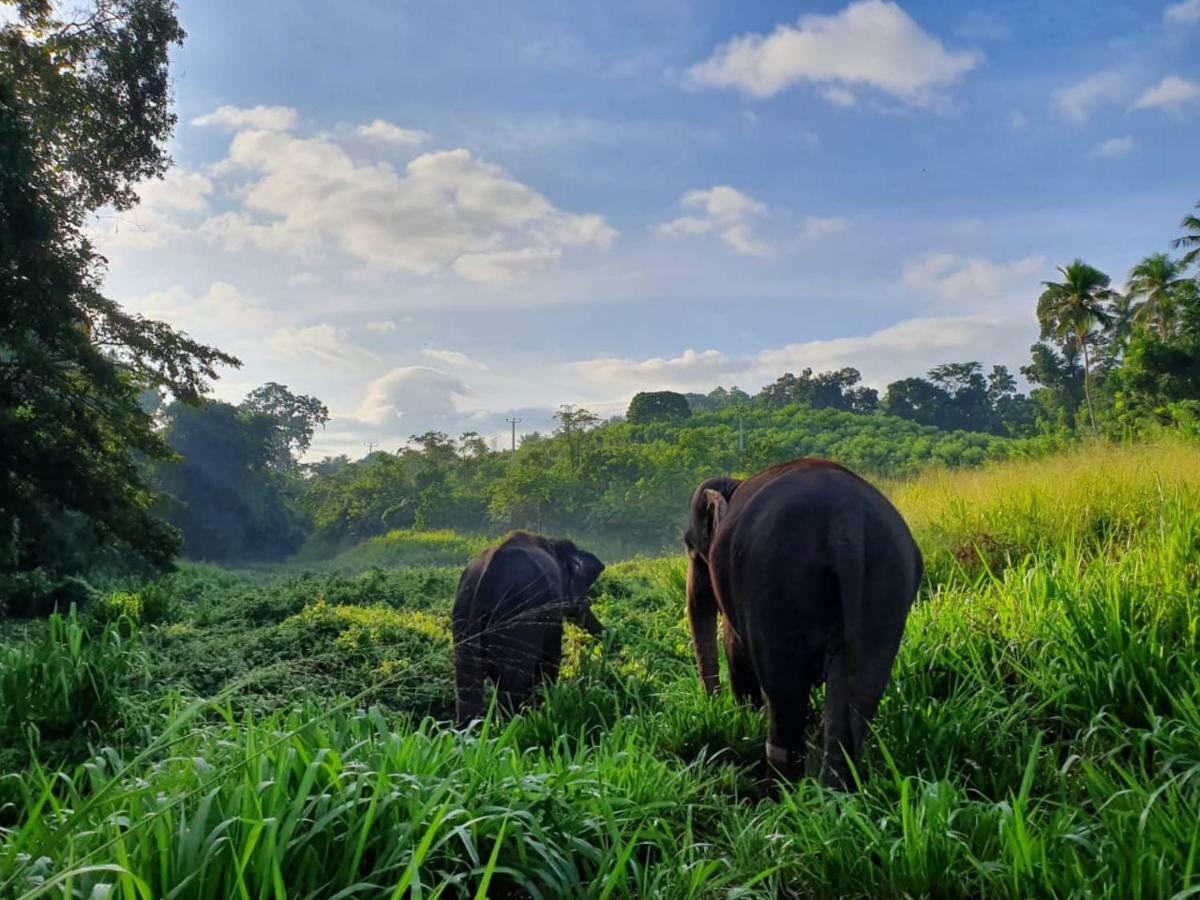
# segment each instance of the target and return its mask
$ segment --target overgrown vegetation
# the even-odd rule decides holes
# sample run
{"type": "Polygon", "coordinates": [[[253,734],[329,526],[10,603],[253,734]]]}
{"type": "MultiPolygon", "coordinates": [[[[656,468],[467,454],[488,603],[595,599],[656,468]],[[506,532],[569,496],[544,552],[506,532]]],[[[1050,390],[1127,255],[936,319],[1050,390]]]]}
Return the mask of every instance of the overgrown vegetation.
{"type": "MultiPolygon", "coordinates": [[[[926,548],[930,577],[912,619],[864,764],[865,790],[853,796],[831,795],[810,782],[780,789],[764,776],[760,715],[699,693],[683,616],[683,560],[677,557],[613,564],[598,582],[596,612],[610,628],[604,645],[571,628],[563,680],[536,710],[462,734],[449,730],[453,675],[445,630],[458,567],[239,575],[188,566],[155,586],[172,597],[170,621],[139,631],[156,693],[138,704],[138,714],[89,732],[91,752],[60,772],[29,767],[7,779],[11,826],[0,848],[0,879],[5,892],[81,896],[110,885],[110,896],[253,897],[285,885],[289,896],[332,896],[350,890],[416,895],[667,896],[1177,896],[1198,885],[1200,780],[1200,450],[1183,441],[1083,452],[966,472],[929,474],[888,488],[926,548]]],[[[110,641],[115,628],[94,623],[85,641],[110,641]]],[[[105,690],[118,698],[131,689],[111,680],[105,690]]],[[[6,653],[29,653],[18,639],[6,653]]]]}

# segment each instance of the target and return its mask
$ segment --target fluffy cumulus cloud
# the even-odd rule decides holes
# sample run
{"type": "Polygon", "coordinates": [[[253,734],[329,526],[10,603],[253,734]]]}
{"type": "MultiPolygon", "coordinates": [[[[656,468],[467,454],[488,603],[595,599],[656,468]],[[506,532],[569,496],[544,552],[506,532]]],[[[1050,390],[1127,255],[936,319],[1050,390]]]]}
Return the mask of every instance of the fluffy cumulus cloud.
{"type": "Polygon", "coordinates": [[[1051,108],[1061,117],[1071,122],[1081,124],[1086,121],[1094,110],[1103,105],[1122,102],[1129,96],[1130,88],[1127,76],[1122,71],[1108,70],[1099,72],[1054,92],[1051,97],[1051,108]]]}
{"type": "Polygon", "coordinates": [[[431,428],[444,427],[459,420],[459,401],[471,393],[460,380],[436,368],[421,366],[403,366],[392,369],[368,385],[363,400],[355,413],[349,417],[349,424],[376,428],[403,427],[415,433],[431,428]]]}
{"type": "Polygon", "coordinates": [[[268,348],[276,355],[285,359],[307,362],[319,360],[339,368],[360,368],[379,361],[379,357],[372,352],[355,344],[350,336],[349,330],[324,323],[302,327],[284,327],[273,333],[268,342],[268,348]]]}
{"type": "Polygon", "coordinates": [[[1134,152],[1138,147],[1138,141],[1133,136],[1122,136],[1104,140],[1096,144],[1091,150],[1089,155],[1094,158],[1101,159],[1113,159],[1126,156],[1134,152]]]}
{"type": "Polygon", "coordinates": [[[1183,0],[1167,6],[1164,11],[1164,20],[1171,24],[1195,24],[1200,23],[1200,0],[1183,0]]]}
{"type": "Polygon", "coordinates": [[[931,253],[909,262],[904,268],[902,282],[916,298],[943,307],[984,309],[997,307],[1009,295],[1035,288],[1045,273],[1046,263],[1043,257],[1028,257],[1005,263],[951,253],[931,253]]]}
{"type": "Polygon", "coordinates": [[[243,108],[232,106],[222,106],[213,112],[193,119],[192,124],[203,127],[213,127],[228,131],[236,131],[248,129],[275,131],[286,131],[295,127],[298,119],[297,111],[292,107],[259,105],[251,108],[243,108]]]}
{"type": "Polygon", "coordinates": [[[1160,109],[1176,112],[1189,105],[1196,104],[1200,99],[1200,85],[1175,75],[1166,76],[1159,84],[1145,90],[1138,96],[1133,105],[1134,109],[1160,109]]]}
{"type": "Polygon", "coordinates": [[[933,106],[944,102],[944,92],[983,60],[976,50],[952,50],[919,26],[897,3],[880,0],[858,0],[834,15],[804,15],[796,25],[780,25],[771,34],[740,35],[717,49],[710,58],[689,69],[687,76],[692,85],[736,89],[753,98],[770,97],[796,84],[809,83],[822,86],[824,99],[837,106],[850,106],[856,102],[855,89],[868,89],[912,106],[933,106]]]}
{"type": "Polygon", "coordinates": [[[304,258],[306,267],[288,279],[293,288],[317,285],[323,261],[348,261],[377,276],[399,271],[427,277],[450,275],[477,283],[509,283],[556,264],[570,251],[608,249],[618,233],[597,213],[574,214],[558,208],[536,190],[462,148],[419,154],[401,168],[353,155],[358,138],[408,149],[428,136],[378,119],[350,134],[307,136],[296,133],[297,113],[289,107],[225,107],[193,121],[233,132],[227,156],[201,173],[178,168],[140,188],[142,203],[130,213],[98,219],[92,230],[105,252],[148,250],[195,237],[226,252],[261,251],[304,258]]]}
{"type": "Polygon", "coordinates": [[[424,131],[403,128],[381,119],[377,119],[366,125],[359,126],[355,131],[358,136],[366,140],[391,146],[408,147],[419,145],[429,139],[429,135],[424,131]]]}
{"type": "Polygon", "coordinates": [[[381,271],[403,271],[426,277],[447,271],[474,282],[506,282],[558,262],[564,248],[608,248],[617,233],[599,215],[575,215],[558,209],[541,194],[462,148],[417,155],[400,172],[385,163],[361,162],[329,137],[302,137],[287,132],[254,128],[236,132],[227,158],[216,168],[233,182],[228,192],[241,207],[209,218],[198,230],[202,237],[231,250],[253,248],[282,253],[313,255],[334,247],[355,260],[381,271]]]}
{"type": "Polygon", "coordinates": [[[680,204],[688,214],[658,226],[659,233],[672,237],[693,236],[714,233],[728,246],[741,254],[755,256],[766,256],[772,253],[771,245],[753,238],[749,221],[766,213],[766,205],[729,186],[716,186],[705,190],[691,190],[683,195],[680,204]]]}

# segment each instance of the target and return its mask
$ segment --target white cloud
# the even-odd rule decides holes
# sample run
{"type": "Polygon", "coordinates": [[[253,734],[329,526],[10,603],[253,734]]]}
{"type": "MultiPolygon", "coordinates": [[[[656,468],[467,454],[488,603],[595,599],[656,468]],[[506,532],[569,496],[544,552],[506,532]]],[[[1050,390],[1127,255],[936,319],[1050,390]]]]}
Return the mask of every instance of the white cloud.
{"type": "Polygon", "coordinates": [[[294,108],[282,106],[268,106],[260,105],[249,108],[242,108],[226,105],[219,108],[213,112],[193,119],[192,124],[203,127],[214,127],[228,131],[237,131],[249,129],[269,131],[289,131],[295,126],[298,116],[294,108]]]}
{"type": "Polygon", "coordinates": [[[336,327],[326,323],[298,328],[287,327],[279,329],[269,338],[268,347],[277,355],[287,359],[309,361],[315,358],[342,367],[358,367],[380,361],[377,355],[353,343],[350,338],[348,329],[336,327]]]}
{"type": "Polygon", "coordinates": [[[717,350],[696,351],[688,348],[682,355],[672,358],[655,358],[639,361],[615,357],[603,357],[574,363],[570,366],[588,382],[605,386],[626,396],[640,390],[668,389],[681,391],[696,390],[711,390],[732,368],[730,359],[717,350]]]}
{"type": "Polygon", "coordinates": [[[770,245],[757,240],[751,235],[747,219],[762,216],[767,208],[764,204],[729,186],[716,186],[705,190],[690,190],[682,196],[680,204],[684,209],[696,212],[701,215],[687,215],[658,226],[658,232],[669,237],[691,236],[716,233],[727,246],[744,255],[767,256],[773,251],[770,245]]]}
{"type": "Polygon", "coordinates": [[[523,278],[559,260],[562,252],[556,247],[527,247],[516,250],[508,250],[485,253],[464,253],[453,262],[453,271],[462,278],[478,283],[504,284],[523,278]]]}
{"type": "Polygon", "coordinates": [[[850,87],[869,87],[912,106],[932,106],[945,101],[941,93],[982,61],[982,55],[975,50],[949,51],[940,40],[924,31],[898,4],[884,0],[858,0],[834,15],[804,15],[796,25],[779,25],[771,35],[751,34],[736,37],[716,50],[711,57],[687,71],[692,84],[721,88],[735,88],[752,97],[768,97],[802,81],[827,86],[826,99],[844,106],[850,87]],[[829,86],[842,92],[830,94],[829,86]]]}
{"type": "Polygon", "coordinates": [[[1177,111],[1187,104],[1200,100],[1200,85],[1186,80],[1178,76],[1171,75],[1165,77],[1159,84],[1144,91],[1133,104],[1133,109],[1161,108],[1170,111],[1177,111]]]}
{"type": "Polygon", "coordinates": [[[420,366],[407,366],[394,368],[368,385],[363,401],[350,419],[373,426],[395,426],[400,419],[408,429],[416,432],[454,421],[459,414],[456,398],[469,396],[470,391],[461,381],[435,368],[420,366]]]}
{"type": "Polygon", "coordinates": [[[397,328],[397,324],[390,320],[369,321],[363,326],[369,331],[379,334],[387,334],[395,332],[397,328]]]}
{"type": "Polygon", "coordinates": [[[1184,0],[1167,6],[1164,11],[1164,18],[1167,23],[1176,24],[1183,24],[1200,23],[1200,0],[1184,0]]]}
{"type": "Polygon", "coordinates": [[[175,286],[163,291],[121,300],[121,304],[128,310],[150,318],[163,321],[192,335],[208,340],[223,341],[231,334],[243,337],[259,336],[272,325],[272,318],[260,300],[248,296],[230,283],[218,281],[211,284],[205,293],[197,298],[181,286],[175,286]]]}
{"type": "Polygon", "coordinates": [[[906,320],[867,335],[803,342],[760,352],[753,361],[754,383],[765,383],[788,371],[797,372],[806,367],[819,371],[851,366],[860,370],[866,383],[881,388],[892,381],[924,372],[933,366],[951,360],[1001,361],[1025,358],[1030,343],[1036,338],[1036,326],[1031,315],[1025,319],[983,313],[967,316],[918,318],[906,320]]]}
{"type": "Polygon", "coordinates": [[[815,240],[845,232],[851,225],[846,219],[837,217],[809,217],[804,219],[800,232],[801,239],[807,241],[815,240]]]}
{"type": "Polygon", "coordinates": [[[1122,71],[1109,70],[1094,74],[1076,83],[1056,91],[1051,95],[1051,107],[1057,114],[1071,122],[1082,123],[1086,121],[1094,109],[1103,104],[1122,102],[1129,94],[1130,89],[1127,77],[1122,71]]]}
{"type": "Polygon", "coordinates": [[[487,365],[460,352],[440,349],[425,349],[422,354],[431,359],[456,367],[485,371],[489,369],[487,365]]]}
{"type": "Polygon", "coordinates": [[[200,235],[234,250],[254,246],[277,252],[313,255],[332,247],[380,271],[402,271],[427,276],[448,270],[472,281],[509,281],[559,260],[563,247],[608,248],[617,233],[598,215],[574,215],[558,209],[535,190],[462,149],[422,154],[407,164],[402,173],[383,163],[359,163],[342,147],[324,137],[304,138],[284,133],[255,130],[238,132],[219,171],[240,180],[232,189],[243,208],[205,221],[200,235]]]}
{"type": "Polygon", "coordinates": [[[903,284],[918,297],[958,309],[966,307],[993,309],[1008,295],[1026,290],[1034,291],[1047,266],[1043,257],[1028,257],[1005,263],[996,263],[980,257],[968,257],[952,253],[932,253],[912,261],[905,267],[902,277],[903,284]]]}
{"type": "Polygon", "coordinates": [[[857,103],[857,97],[853,92],[843,87],[834,86],[828,88],[822,92],[822,96],[830,103],[835,106],[845,108],[854,107],[857,103]]]}
{"type": "Polygon", "coordinates": [[[1092,148],[1089,154],[1092,158],[1103,159],[1119,158],[1130,154],[1138,148],[1138,142],[1133,136],[1122,136],[1101,141],[1092,148]]]}
{"type": "Polygon", "coordinates": [[[1009,130],[1015,133],[1025,130],[1028,126],[1028,120],[1024,113],[1020,110],[1014,110],[1010,115],[1008,121],[1009,130]]]}
{"type": "Polygon", "coordinates": [[[142,183],[137,190],[140,202],[139,208],[149,208],[187,212],[202,212],[208,208],[208,199],[213,191],[213,185],[210,179],[202,174],[180,167],[173,167],[167,171],[162,178],[154,178],[142,183]]]}
{"type": "Polygon", "coordinates": [[[97,217],[90,229],[93,238],[106,254],[118,254],[127,250],[144,250],[161,248],[187,235],[190,229],[209,208],[209,199],[214,189],[212,181],[205,176],[182,167],[173,167],[161,178],[148,179],[137,187],[138,205],[124,212],[97,217]]]}
{"type": "Polygon", "coordinates": [[[316,285],[321,283],[323,279],[319,274],[303,271],[291,275],[288,279],[289,286],[298,287],[304,287],[316,285]]]}
{"type": "Polygon", "coordinates": [[[429,135],[423,131],[411,129],[405,129],[381,119],[377,119],[367,125],[359,126],[355,132],[358,136],[370,141],[402,147],[415,146],[420,144],[429,139],[429,135]]]}

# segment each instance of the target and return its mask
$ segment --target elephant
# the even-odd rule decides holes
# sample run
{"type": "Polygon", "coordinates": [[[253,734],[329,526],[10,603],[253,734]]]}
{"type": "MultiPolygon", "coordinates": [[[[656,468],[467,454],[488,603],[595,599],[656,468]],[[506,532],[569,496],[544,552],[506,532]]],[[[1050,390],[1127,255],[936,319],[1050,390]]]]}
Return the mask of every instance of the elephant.
{"type": "Polygon", "coordinates": [[[587,593],[605,567],[598,558],[567,540],[554,540],[519,530],[472,561],[462,573],[452,613],[452,624],[457,702],[456,721],[460,727],[485,713],[484,678],[490,678],[496,686],[500,708],[511,713],[529,702],[538,685],[556,682],[562,656],[563,621],[572,621],[598,638],[604,630],[592,611],[587,593]]]}
{"type": "Polygon", "coordinates": [[[858,765],[866,730],[886,689],[908,614],[924,574],[923,557],[903,517],[882,493],[846,468],[824,459],[803,458],[773,466],[745,480],[717,476],[700,484],[691,500],[690,519],[684,539],[688,554],[687,609],[700,679],[709,695],[719,691],[716,621],[720,611],[731,690],[736,698],[759,707],[765,699],[769,736],[765,748],[768,764],[787,780],[803,775],[805,739],[812,689],[826,683],[821,781],[829,788],[850,789],[852,765],[858,765]]]}

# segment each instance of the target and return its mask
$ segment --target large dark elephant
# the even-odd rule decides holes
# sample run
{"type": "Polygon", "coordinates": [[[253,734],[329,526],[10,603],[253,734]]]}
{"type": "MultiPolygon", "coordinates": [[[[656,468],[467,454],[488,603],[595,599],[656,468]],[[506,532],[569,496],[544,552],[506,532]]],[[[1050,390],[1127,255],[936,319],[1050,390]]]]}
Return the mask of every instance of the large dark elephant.
{"type": "Polygon", "coordinates": [[[825,460],[801,459],[772,467],[744,481],[718,477],[702,483],[694,494],[685,540],[689,557],[687,604],[700,678],[710,695],[719,689],[715,616],[721,611],[725,652],[734,696],[757,705],[766,701],[769,729],[766,758],[787,778],[803,775],[805,739],[811,692],[825,682],[823,782],[830,787],[850,787],[849,762],[858,763],[866,728],[885,690],[907,617],[924,571],[921,554],[900,514],[879,491],[843,467],[825,460]]]}
{"type": "Polygon", "coordinates": [[[553,540],[525,532],[515,532],[499,545],[489,549],[467,566],[461,577],[452,614],[457,701],[457,721],[461,726],[485,713],[484,678],[490,678],[496,685],[500,707],[511,712],[527,702],[539,684],[556,681],[561,660],[563,621],[572,621],[599,637],[603,628],[592,612],[587,592],[605,567],[599,559],[568,540],[553,540]]]}

